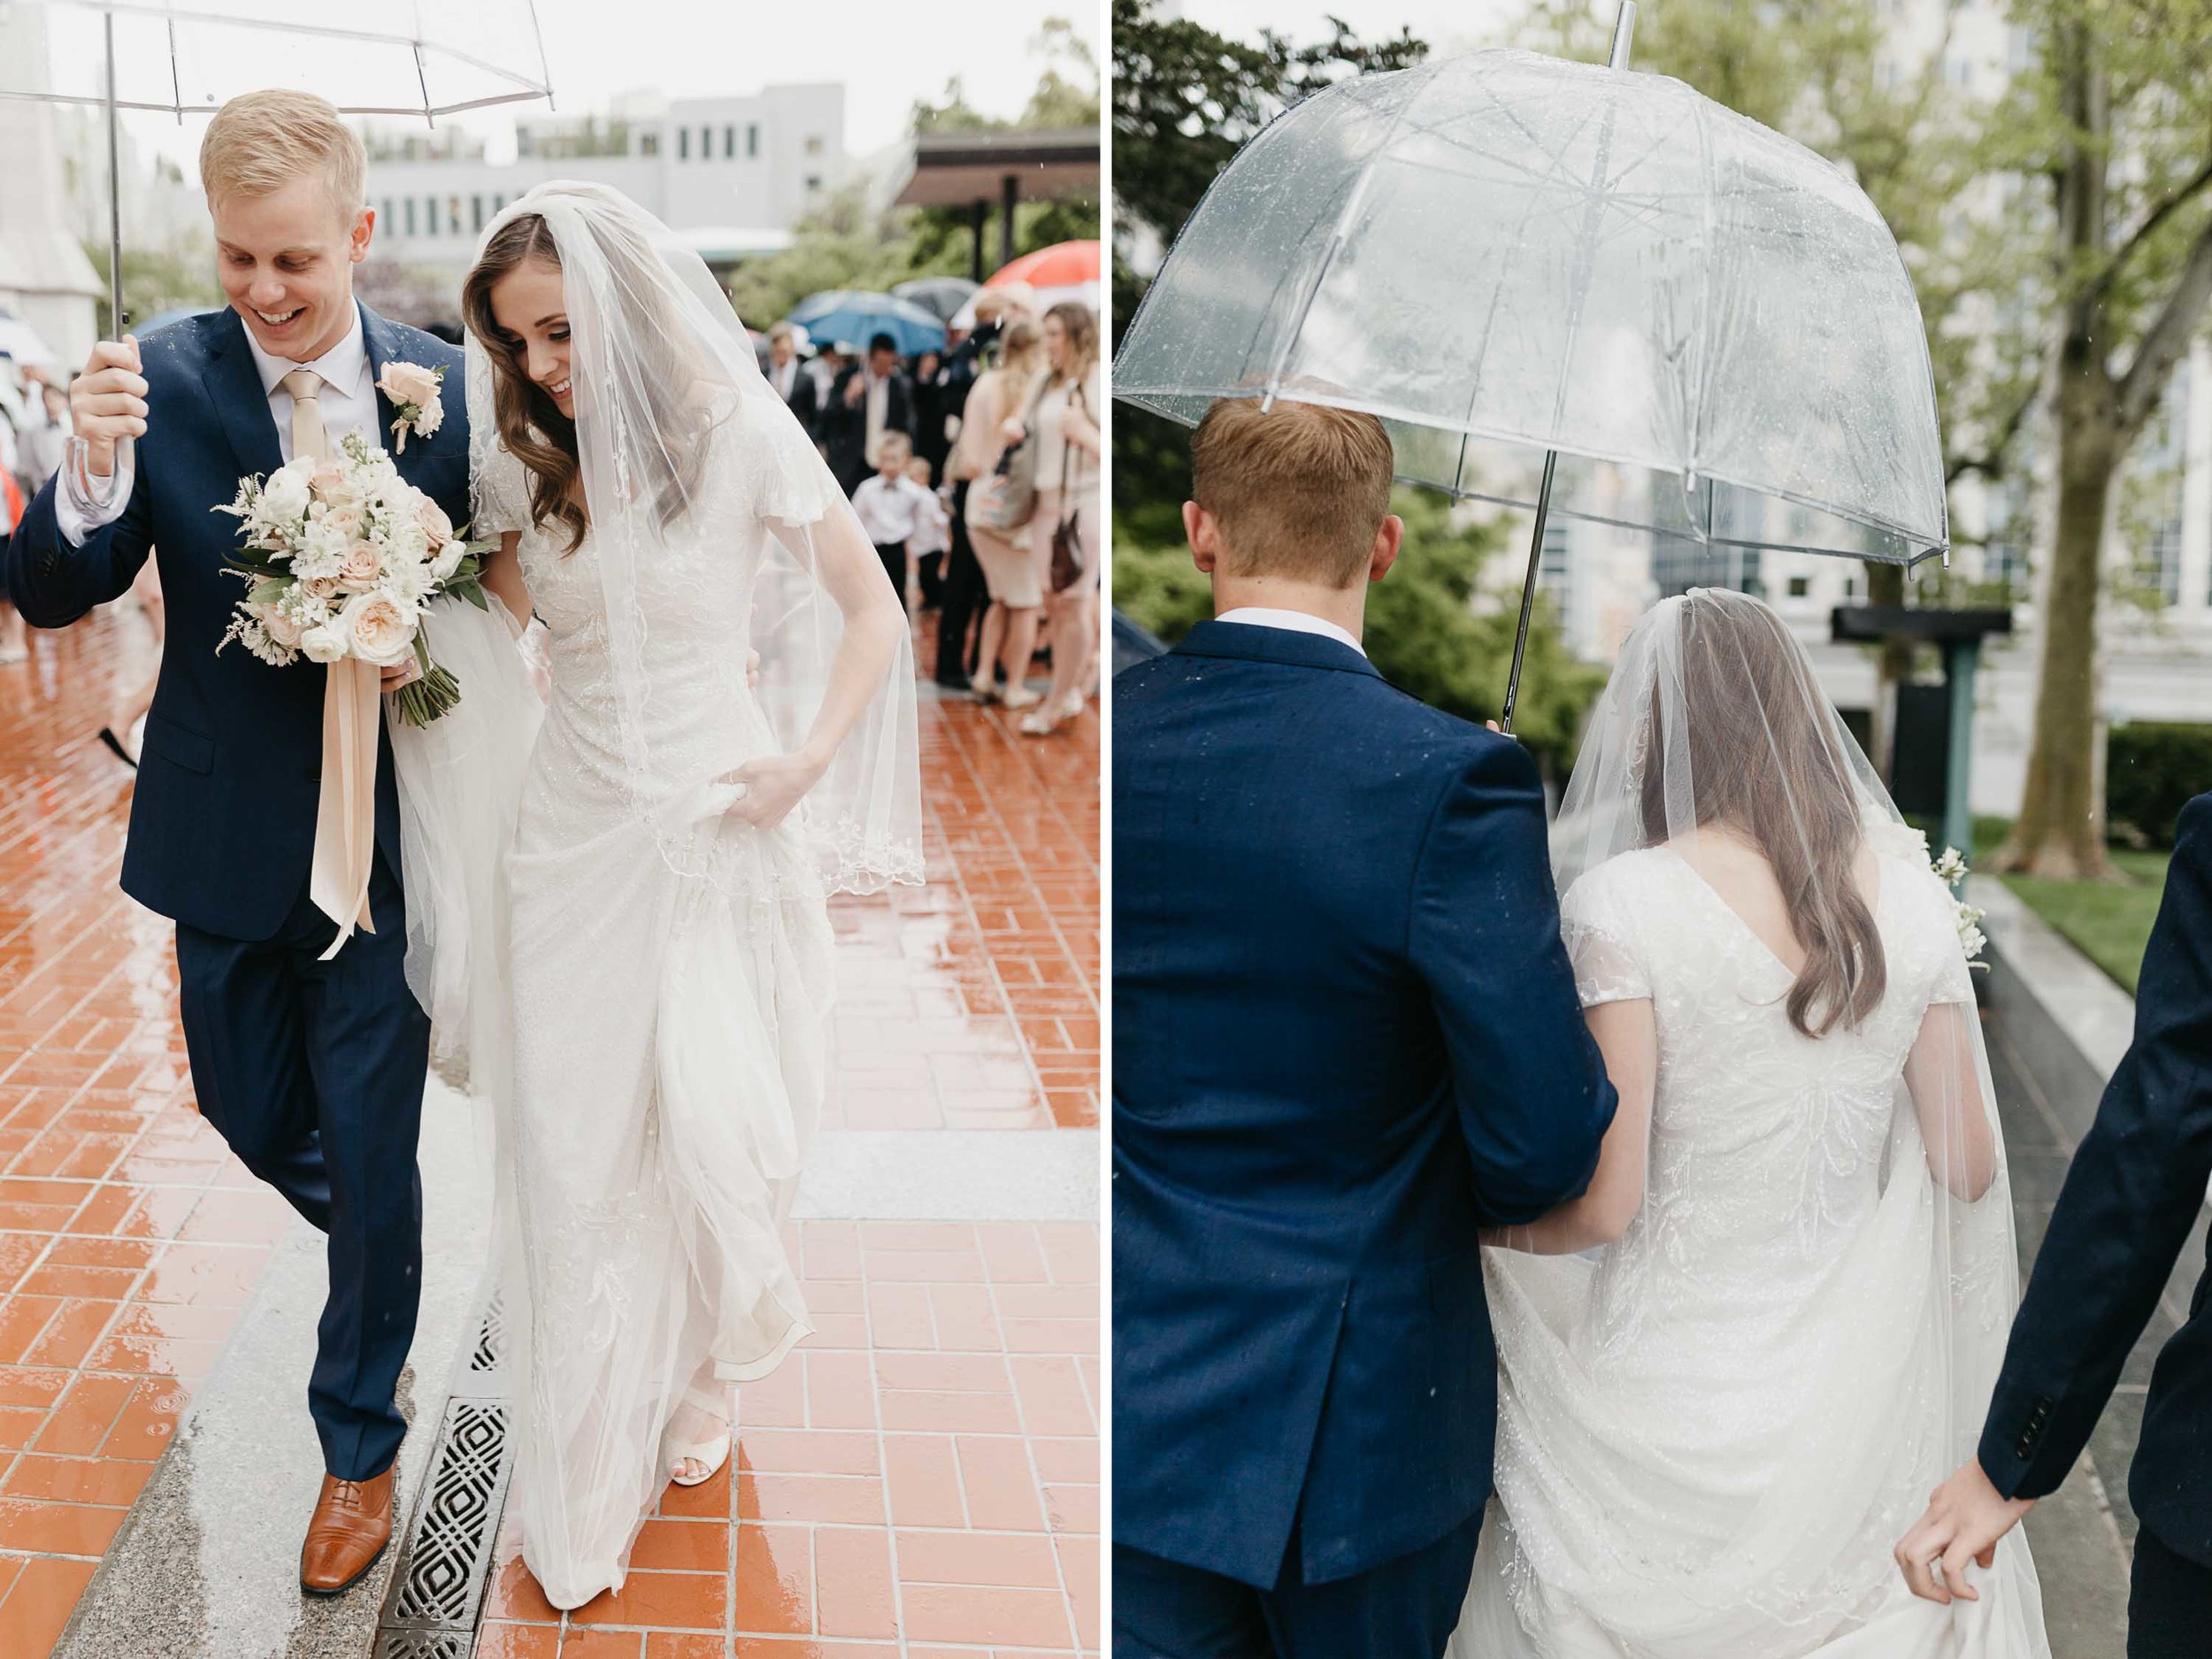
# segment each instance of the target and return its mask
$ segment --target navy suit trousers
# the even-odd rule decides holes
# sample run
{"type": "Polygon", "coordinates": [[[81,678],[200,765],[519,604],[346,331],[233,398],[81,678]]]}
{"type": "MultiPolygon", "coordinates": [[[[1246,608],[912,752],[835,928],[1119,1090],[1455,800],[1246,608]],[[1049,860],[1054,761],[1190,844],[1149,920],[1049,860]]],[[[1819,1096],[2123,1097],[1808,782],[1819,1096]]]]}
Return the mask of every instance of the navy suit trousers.
{"type": "Polygon", "coordinates": [[[282,927],[267,941],[239,942],[178,924],[180,1001],[199,1110],[250,1170],[276,1188],[307,1220],[328,1235],[329,1292],[308,1396],[328,1472],[343,1479],[369,1479],[391,1465],[406,1431],[394,1395],[415,1331],[420,1285],[422,1199],[416,1150],[427,1064],[429,1022],[404,980],[406,932],[401,885],[380,854],[369,891],[375,933],[356,933],[332,961],[319,961],[336,929],[303,891],[282,927]]]}

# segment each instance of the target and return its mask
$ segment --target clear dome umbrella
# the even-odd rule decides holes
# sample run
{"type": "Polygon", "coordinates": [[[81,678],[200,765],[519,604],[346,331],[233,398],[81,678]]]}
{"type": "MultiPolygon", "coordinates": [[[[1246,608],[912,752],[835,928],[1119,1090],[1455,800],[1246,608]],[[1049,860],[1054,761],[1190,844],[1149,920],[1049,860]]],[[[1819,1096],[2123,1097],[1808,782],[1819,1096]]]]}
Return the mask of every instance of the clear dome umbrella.
{"type": "Polygon", "coordinates": [[[1225,168],[1181,232],[1129,329],[1113,367],[1117,397],[1192,426],[1216,398],[1294,399],[1372,412],[1391,432],[1401,480],[1535,511],[1535,525],[1503,723],[1510,729],[1546,519],[1554,513],[1727,547],[1812,552],[1908,565],[1948,550],[1947,514],[1932,380],[1917,302],[1893,235],[1858,186],[1824,158],[1667,78],[1626,72],[1634,5],[1624,5],[1609,66],[1494,50],[1347,81],[1310,97],[1266,127],[1225,168]]]}

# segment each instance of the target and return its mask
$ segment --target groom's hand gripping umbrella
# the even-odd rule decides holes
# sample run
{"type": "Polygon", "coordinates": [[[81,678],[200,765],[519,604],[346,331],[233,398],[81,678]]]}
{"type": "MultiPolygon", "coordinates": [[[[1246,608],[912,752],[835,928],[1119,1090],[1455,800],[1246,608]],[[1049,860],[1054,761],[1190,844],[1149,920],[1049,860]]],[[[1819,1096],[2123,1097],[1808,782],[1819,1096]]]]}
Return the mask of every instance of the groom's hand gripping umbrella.
{"type": "MultiPolygon", "coordinates": [[[[1344,82],[1312,96],[1265,127],[1224,170],[1184,227],[1131,326],[1113,368],[1118,397],[1192,426],[1216,398],[1294,399],[1373,412],[1392,434],[1400,480],[1536,513],[1520,626],[1526,638],[1544,524],[1552,514],[1645,530],[1698,545],[1801,550],[1908,565],[1948,549],[1943,468],[1928,353],[1915,294],[1893,235],[1863,190],[1823,157],[1667,78],[1626,73],[1628,5],[1609,67],[1495,50],[1344,82]]],[[[1502,715],[1510,731],[1519,646],[1502,715]]]]}

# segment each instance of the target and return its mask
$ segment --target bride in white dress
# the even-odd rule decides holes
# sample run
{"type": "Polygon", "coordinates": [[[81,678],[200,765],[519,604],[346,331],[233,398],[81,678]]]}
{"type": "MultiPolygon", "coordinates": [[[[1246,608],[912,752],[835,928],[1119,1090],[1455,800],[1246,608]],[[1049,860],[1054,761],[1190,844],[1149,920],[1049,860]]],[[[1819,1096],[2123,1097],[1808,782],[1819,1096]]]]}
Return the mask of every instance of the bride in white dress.
{"type": "Polygon", "coordinates": [[[1586,739],[1553,840],[1563,924],[1584,1004],[1622,1100],[1588,1194],[1536,1225],[1493,1238],[1483,1255],[1502,1371],[1495,1496],[1451,1659],[2047,1659],[2039,1594],[2024,1539],[2014,1534],[1970,1579],[1976,1598],[1943,1608],[1907,1593],[1890,1552],[1937,1482],[1971,1452],[2016,1299],[2016,1263],[2003,1152],[1956,906],[1821,693],[1802,649],[1770,608],[1740,594],[1699,590],[1656,607],[1629,638],[1586,739]]]}
{"type": "Polygon", "coordinates": [[[549,631],[549,696],[541,713],[505,626],[442,600],[427,624],[431,647],[461,679],[461,707],[396,744],[406,811],[411,968],[437,1028],[433,1052],[463,1064],[497,1126],[507,1388],[515,1414],[510,1525],[549,1601],[570,1609],[623,1583],[631,1542],[667,1482],[706,1479],[730,1452],[733,1385],[766,1374],[811,1327],[780,1232],[827,1080],[833,964],[826,895],[921,879],[913,675],[903,612],[834,480],[756,365],[748,338],[705,267],[633,203],[603,186],[555,183],[531,191],[491,225],[465,288],[476,538],[501,537],[485,580],[506,611],[549,631]]]}

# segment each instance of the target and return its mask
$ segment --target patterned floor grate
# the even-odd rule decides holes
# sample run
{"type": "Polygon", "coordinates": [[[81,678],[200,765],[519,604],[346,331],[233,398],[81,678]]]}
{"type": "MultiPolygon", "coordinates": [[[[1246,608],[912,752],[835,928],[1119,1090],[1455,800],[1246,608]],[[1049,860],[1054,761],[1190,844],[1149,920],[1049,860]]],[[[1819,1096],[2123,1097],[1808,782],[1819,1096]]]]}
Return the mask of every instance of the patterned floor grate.
{"type": "Polygon", "coordinates": [[[404,1542],[381,1613],[375,1659],[467,1659],[473,1647],[510,1473],[506,1409],[500,1397],[499,1354],[504,1334],[503,1310],[495,1296],[487,1308],[470,1360],[447,1403],[426,1486],[404,1542]]]}

